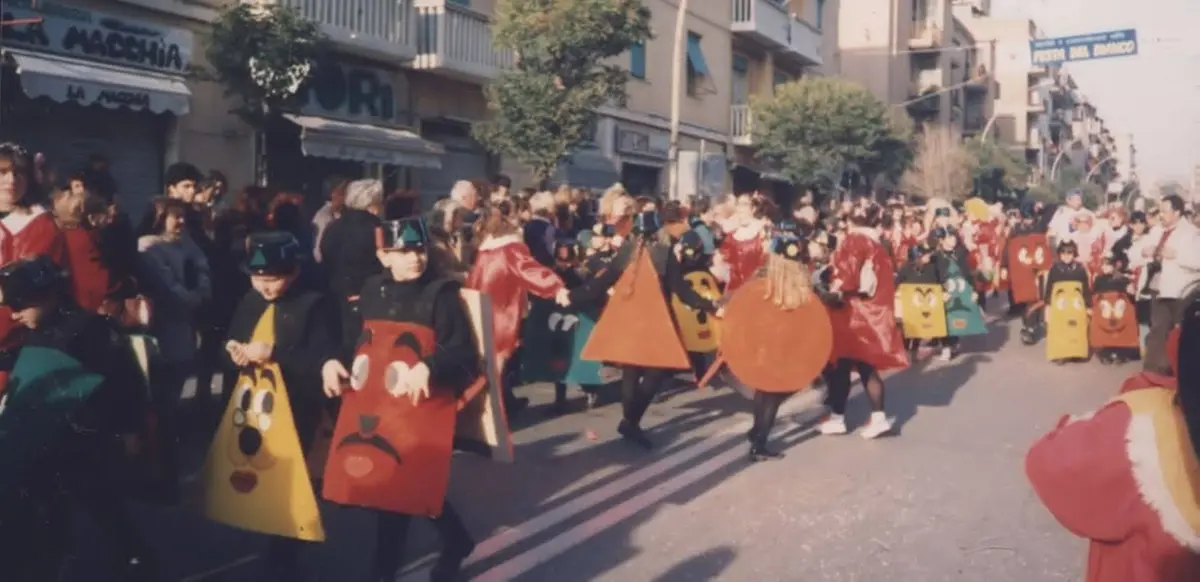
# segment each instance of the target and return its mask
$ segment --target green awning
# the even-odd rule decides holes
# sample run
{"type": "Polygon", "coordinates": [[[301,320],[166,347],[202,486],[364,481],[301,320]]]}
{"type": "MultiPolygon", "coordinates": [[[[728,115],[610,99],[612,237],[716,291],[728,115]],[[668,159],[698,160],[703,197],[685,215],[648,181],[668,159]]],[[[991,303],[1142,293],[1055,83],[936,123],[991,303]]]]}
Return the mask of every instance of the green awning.
{"type": "Polygon", "coordinates": [[[695,74],[702,76],[709,76],[709,70],[700,45],[701,37],[694,35],[688,35],[687,54],[688,64],[695,74]]]}

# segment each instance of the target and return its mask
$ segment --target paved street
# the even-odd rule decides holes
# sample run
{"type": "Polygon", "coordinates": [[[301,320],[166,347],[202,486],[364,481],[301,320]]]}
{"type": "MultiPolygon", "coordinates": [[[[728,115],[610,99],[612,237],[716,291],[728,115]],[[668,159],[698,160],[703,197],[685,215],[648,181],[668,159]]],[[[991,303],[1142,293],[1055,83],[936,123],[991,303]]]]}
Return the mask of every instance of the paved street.
{"type": "MultiPolygon", "coordinates": [[[[989,336],[964,343],[967,353],[950,363],[925,361],[888,379],[889,410],[900,420],[899,436],[868,442],[856,437],[814,437],[816,393],[791,399],[775,431],[789,453],[784,461],[751,465],[745,461],[746,400],[735,394],[711,391],[682,393],[652,408],[646,424],[661,447],[649,454],[612,440],[619,410],[617,405],[546,421],[543,412],[552,390],[541,385],[525,389],[538,405],[523,416],[516,432],[518,463],[504,466],[465,455],[456,459],[451,496],[480,542],[468,574],[479,581],[678,581],[695,580],[1036,582],[1080,579],[1084,545],[1061,529],[1036,501],[1023,477],[1022,460],[1028,445],[1066,413],[1087,411],[1110,397],[1133,365],[1117,371],[1094,363],[1058,368],[1045,362],[1042,346],[1027,348],[1018,343],[1016,325],[1000,322],[989,336]]],[[[246,582],[259,579],[261,538],[221,528],[186,514],[145,510],[144,522],[163,558],[165,581],[246,582]]],[[[330,541],[309,551],[314,580],[349,582],[363,579],[363,561],[373,542],[364,532],[371,522],[362,512],[325,508],[330,541]]],[[[407,553],[416,560],[404,580],[423,580],[435,546],[428,523],[419,523],[407,553]]],[[[861,425],[867,414],[865,398],[852,399],[849,421],[861,425]]],[[[91,551],[77,558],[74,580],[86,581],[91,551]]]]}

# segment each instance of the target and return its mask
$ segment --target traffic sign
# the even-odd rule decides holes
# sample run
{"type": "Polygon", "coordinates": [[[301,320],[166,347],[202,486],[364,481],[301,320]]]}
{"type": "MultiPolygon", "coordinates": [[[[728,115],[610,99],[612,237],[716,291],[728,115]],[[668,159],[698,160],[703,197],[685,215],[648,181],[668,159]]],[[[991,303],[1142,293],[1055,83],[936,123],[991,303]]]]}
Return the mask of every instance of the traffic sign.
{"type": "Polygon", "coordinates": [[[1123,30],[1055,38],[1030,40],[1032,65],[1037,66],[1047,66],[1070,62],[1136,55],[1138,51],[1137,29],[1123,30]]]}

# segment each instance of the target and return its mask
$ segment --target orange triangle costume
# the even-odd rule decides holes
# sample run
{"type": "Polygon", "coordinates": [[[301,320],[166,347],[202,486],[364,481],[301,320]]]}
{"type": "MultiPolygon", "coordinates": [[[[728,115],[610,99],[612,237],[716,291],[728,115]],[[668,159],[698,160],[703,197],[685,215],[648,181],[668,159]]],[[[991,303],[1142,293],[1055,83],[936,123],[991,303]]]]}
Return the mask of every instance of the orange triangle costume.
{"type": "Polygon", "coordinates": [[[636,255],[613,287],[608,303],[596,324],[588,341],[581,354],[582,359],[623,365],[663,369],[689,369],[690,365],[661,289],[660,279],[645,247],[640,247],[634,251],[636,255]]]}

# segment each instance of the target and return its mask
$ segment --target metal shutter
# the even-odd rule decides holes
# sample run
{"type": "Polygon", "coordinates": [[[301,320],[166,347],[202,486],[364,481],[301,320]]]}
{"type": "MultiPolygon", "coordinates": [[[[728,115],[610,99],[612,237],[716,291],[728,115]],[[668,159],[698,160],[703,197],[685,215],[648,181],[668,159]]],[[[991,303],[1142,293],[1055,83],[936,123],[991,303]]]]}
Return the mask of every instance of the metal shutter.
{"type": "Polygon", "coordinates": [[[117,201],[134,221],[139,218],[150,199],[162,193],[163,121],[151,114],[114,110],[87,108],[70,105],[49,105],[38,102],[22,108],[21,115],[8,115],[4,121],[0,140],[19,142],[32,153],[40,152],[45,155],[48,168],[55,170],[59,181],[64,182],[72,173],[83,170],[92,154],[101,153],[108,157],[111,171],[118,188],[117,201]]]}
{"type": "MultiPolygon", "coordinates": [[[[459,180],[490,180],[488,158],[486,151],[478,142],[471,138],[434,130],[426,133],[423,137],[443,145],[447,153],[441,158],[442,164],[441,170],[417,170],[419,189],[423,208],[429,209],[436,200],[448,196],[454,183],[459,180]]],[[[487,192],[481,192],[480,197],[487,197],[487,192]]]]}

